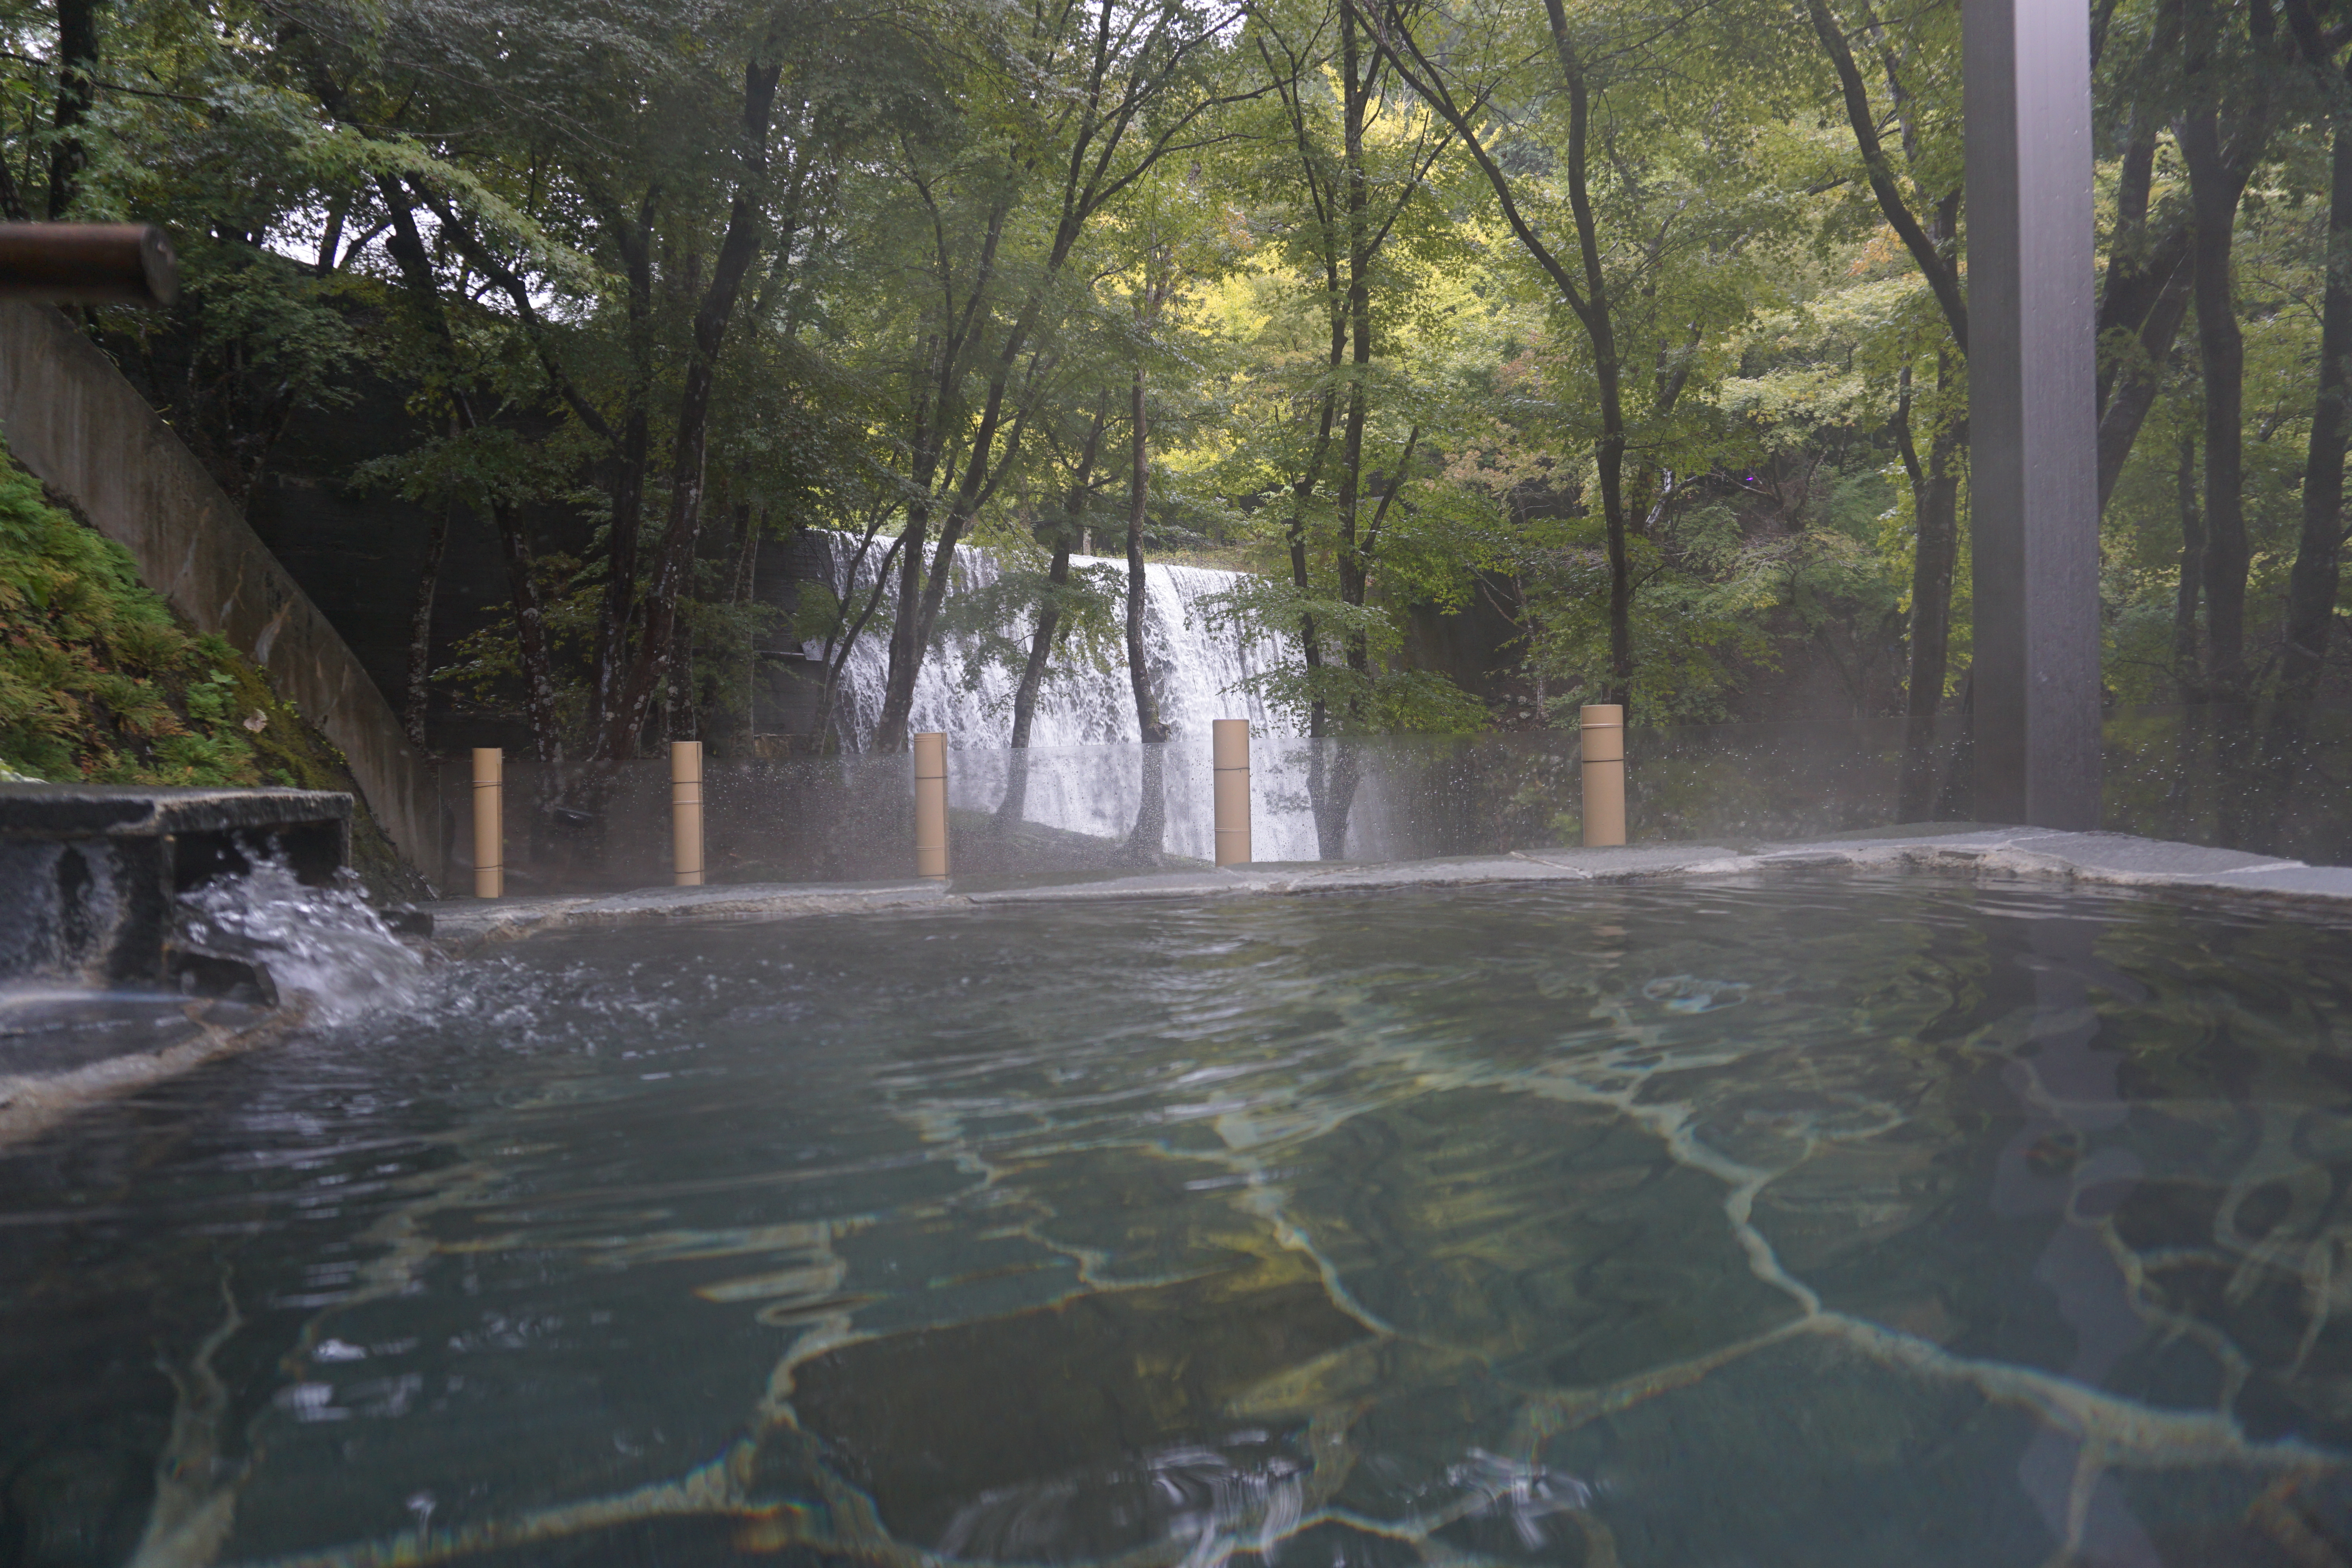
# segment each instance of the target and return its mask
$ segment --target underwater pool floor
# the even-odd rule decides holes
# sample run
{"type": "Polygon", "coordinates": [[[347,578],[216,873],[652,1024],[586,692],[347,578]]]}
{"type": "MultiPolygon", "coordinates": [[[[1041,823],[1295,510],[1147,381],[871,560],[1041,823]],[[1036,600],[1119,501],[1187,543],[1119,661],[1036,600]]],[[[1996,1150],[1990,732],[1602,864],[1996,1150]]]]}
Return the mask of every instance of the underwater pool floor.
{"type": "Polygon", "coordinates": [[[2352,919],[2244,903],[1885,874],[1656,885],[1391,889],[1278,900],[980,908],[543,935],[440,967],[413,1011],[313,1032],[91,1110],[0,1158],[0,1564],[702,1563],[782,1555],[915,1568],[954,1563],[1461,1568],[1482,1565],[2352,1563],[2352,919]]]}

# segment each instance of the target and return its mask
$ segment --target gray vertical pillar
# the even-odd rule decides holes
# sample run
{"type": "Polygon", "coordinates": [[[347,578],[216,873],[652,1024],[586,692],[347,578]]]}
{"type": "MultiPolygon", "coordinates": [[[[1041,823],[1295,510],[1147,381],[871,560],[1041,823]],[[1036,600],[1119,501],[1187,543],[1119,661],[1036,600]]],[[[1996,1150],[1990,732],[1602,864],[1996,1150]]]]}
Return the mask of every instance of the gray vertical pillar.
{"type": "Polygon", "coordinates": [[[1968,226],[1975,808],[1978,820],[2074,828],[2096,827],[2099,810],[2099,663],[2093,174],[2086,0],[1963,0],[1968,226]]]}

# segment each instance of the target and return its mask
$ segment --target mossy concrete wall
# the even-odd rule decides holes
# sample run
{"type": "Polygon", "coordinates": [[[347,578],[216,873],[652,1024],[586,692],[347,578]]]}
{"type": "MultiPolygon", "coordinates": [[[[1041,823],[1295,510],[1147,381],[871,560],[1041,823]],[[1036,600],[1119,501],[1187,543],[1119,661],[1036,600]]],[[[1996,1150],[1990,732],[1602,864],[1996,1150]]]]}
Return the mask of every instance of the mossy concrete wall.
{"type": "Polygon", "coordinates": [[[299,587],[197,460],[105,355],[53,308],[0,301],[0,426],[15,456],[55,494],[131,554],[144,581],[200,631],[217,633],[267,670],[278,690],[339,749],[379,822],[412,864],[430,875],[442,866],[438,805],[431,763],[410,744],[394,710],[326,617],[299,587]]]}

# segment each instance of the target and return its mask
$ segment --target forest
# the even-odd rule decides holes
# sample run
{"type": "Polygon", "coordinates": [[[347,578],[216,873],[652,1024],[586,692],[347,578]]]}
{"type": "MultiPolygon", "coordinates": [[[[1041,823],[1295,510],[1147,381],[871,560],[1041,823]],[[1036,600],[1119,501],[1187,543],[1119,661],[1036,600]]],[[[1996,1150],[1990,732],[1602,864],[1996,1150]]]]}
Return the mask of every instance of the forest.
{"type": "MultiPolygon", "coordinates": [[[[418,437],[346,480],[406,498],[429,522],[417,580],[381,585],[414,607],[404,712],[417,742],[436,683],[526,720],[541,763],[640,756],[667,738],[822,750],[852,648],[885,643],[890,676],[874,748],[904,748],[918,672],[961,616],[1002,629],[982,649],[1020,677],[1003,742],[1024,746],[1039,690],[1080,661],[1130,668],[1140,732],[1164,737],[1139,649],[1146,559],[1242,568],[1219,613],[1291,650],[1258,695],[1317,736],[1572,724],[1579,703],[1622,700],[1641,725],[1747,720],[1799,677],[1830,681],[1851,717],[1925,716],[1966,707],[1969,658],[1967,217],[1957,0],[58,0],[10,6],[0,89],[0,216],[158,222],[180,252],[184,295],[170,312],[86,310],[81,322],[240,502],[255,492],[292,419],[350,410],[362,379],[398,388],[418,437]],[[1509,617],[1517,700],[1486,701],[1403,654],[1408,616],[1478,601],[1509,617]],[[449,534],[495,534],[506,595],[496,622],[453,647],[430,637],[449,534]],[[751,736],[740,698],[747,665],[780,637],[803,645],[822,694],[803,735],[751,736]],[[805,583],[789,612],[751,595],[756,553],[820,529],[857,565],[850,593],[805,583]],[[982,601],[948,595],[958,550],[981,544],[1011,564],[982,601]],[[537,528],[552,506],[586,521],[586,550],[558,549],[537,528]]],[[[2105,680],[2110,706],[2328,700],[2347,683],[2338,607],[2352,309],[2352,8],[2317,0],[2096,0],[2093,6],[2105,680]]]]}

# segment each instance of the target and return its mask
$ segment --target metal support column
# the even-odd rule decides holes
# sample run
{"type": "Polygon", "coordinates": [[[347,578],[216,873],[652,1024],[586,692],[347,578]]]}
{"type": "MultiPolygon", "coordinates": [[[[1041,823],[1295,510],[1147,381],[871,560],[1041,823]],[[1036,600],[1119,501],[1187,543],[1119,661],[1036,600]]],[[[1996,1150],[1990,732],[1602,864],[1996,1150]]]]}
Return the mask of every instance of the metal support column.
{"type": "Polygon", "coordinates": [[[2087,0],[1962,0],[1969,241],[1969,373],[1974,627],[1975,818],[1988,822],[2095,829],[2099,818],[2099,662],[2093,174],[2087,0]]]}

